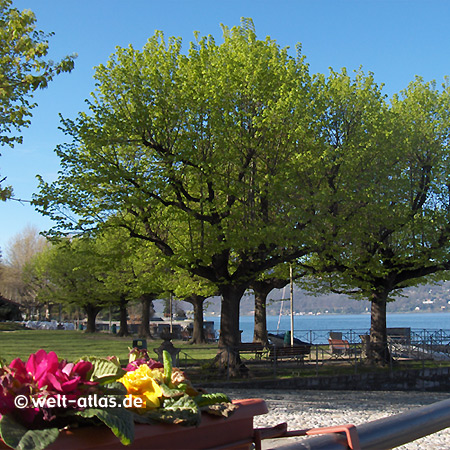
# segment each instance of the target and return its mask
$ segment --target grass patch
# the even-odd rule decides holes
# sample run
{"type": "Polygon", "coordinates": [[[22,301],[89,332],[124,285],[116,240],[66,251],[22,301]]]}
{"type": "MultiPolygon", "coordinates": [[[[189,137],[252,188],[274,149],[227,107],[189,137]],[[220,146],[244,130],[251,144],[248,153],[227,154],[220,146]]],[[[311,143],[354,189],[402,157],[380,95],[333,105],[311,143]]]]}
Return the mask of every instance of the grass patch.
{"type": "Polygon", "coordinates": [[[0,333],[0,340],[1,344],[0,357],[8,361],[18,357],[25,361],[30,354],[35,352],[41,348],[47,351],[55,351],[59,357],[71,360],[75,360],[85,355],[102,356],[117,355],[120,359],[127,359],[129,350],[128,348],[131,344],[131,338],[122,338],[102,334],[96,335],[90,335],[76,331],[54,330],[26,330],[22,331],[4,332],[0,333]]]}
{"type": "Polygon", "coordinates": [[[25,326],[19,323],[13,322],[0,322],[0,331],[10,331],[25,330],[26,328],[25,326]]]}
{"type": "MultiPolygon", "coordinates": [[[[13,359],[18,357],[26,361],[30,354],[42,349],[49,351],[55,351],[59,357],[74,361],[83,356],[107,356],[116,355],[124,364],[128,359],[129,349],[132,345],[133,336],[124,337],[103,333],[88,334],[80,331],[52,330],[25,330],[16,328],[3,330],[0,334],[0,357],[9,363],[13,359]]],[[[181,348],[180,361],[190,364],[199,364],[204,363],[213,358],[217,352],[217,348],[210,345],[194,346],[182,341],[174,341],[175,348],[181,348]]],[[[162,340],[148,340],[147,344],[150,357],[156,359],[157,355],[153,350],[161,345],[162,340]]]]}
{"type": "MultiPolygon", "coordinates": [[[[4,323],[0,323],[0,358],[9,363],[13,359],[19,357],[26,362],[30,354],[42,348],[48,351],[55,351],[59,357],[74,361],[85,355],[99,356],[103,357],[113,355],[117,356],[124,365],[128,360],[129,349],[132,345],[133,336],[125,337],[104,333],[89,334],[78,331],[52,330],[27,330],[7,327],[4,323]]],[[[305,364],[285,361],[277,364],[276,368],[267,360],[256,361],[251,359],[243,358],[249,370],[251,378],[260,380],[273,379],[341,375],[355,373],[355,366],[346,362],[324,360],[318,367],[312,361],[305,361],[305,364]]],[[[217,370],[210,365],[217,353],[217,345],[212,344],[194,345],[181,341],[173,341],[174,346],[180,349],[179,358],[179,367],[186,372],[189,378],[195,383],[199,383],[211,381],[218,382],[224,381],[224,374],[219,374],[217,370]]],[[[394,372],[398,370],[440,367],[450,367],[450,362],[424,361],[396,361],[391,368],[394,372]]],[[[358,364],[356,373],[389,371],[390,367],[380,368],[374,367],[364,364],[358,364]]],[[[157,356],[153,349],[161,346],[162,340],[147,340],[149,356],[157,360],[157,356]]]]}

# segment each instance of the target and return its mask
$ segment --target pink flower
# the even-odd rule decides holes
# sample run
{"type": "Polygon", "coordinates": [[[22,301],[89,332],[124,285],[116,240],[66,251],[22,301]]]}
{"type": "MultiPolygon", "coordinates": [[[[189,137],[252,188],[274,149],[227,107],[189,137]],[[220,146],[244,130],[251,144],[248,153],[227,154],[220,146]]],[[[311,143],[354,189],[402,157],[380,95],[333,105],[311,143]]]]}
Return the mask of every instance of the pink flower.
{"type": "Polygon", "coordinates": [[[38,413],[38,408],[25,408],[20,410],[15,407],[14,400],[17,395],[25,395],[29,397],[38,391],[36,384],[31,376],[27,372],[24,363],[18,358],[11,362],[10,367],[4,367],[0,368],[0,416],[8,414],[14,414],[22,423],[31,424],[38,413]]]}
{"type": "Polygon", "coordinates": [[[130,363],[138,359],[142,359],[146,360],[150,358],[149,357],[147,349],[134,347],[135,348],[130,349],[129,356],[129,361],[130,363]]]}
{"type": "Polygon", "coordinates": [[[159,363],[159,362],[152,359],[147,360],[145,359],[141,358],[135,360],[131,362],[127,365],[125,370],[128,371],[132,371],[136,370],[140,366],[144,364],[148,365],[150,369],[160,368],[164,368],[163,364],[159,363]]]}
{"type": "Polygon", "coordinates": [[[55,410],[44,407],[40,409],[29,407],[21,409],[16,408],[14,404],[15,396],[24,395],[30,398],[49,397],[54,397],[59,394],[65,396],[68,400],[76,399],[83,395],[99,390],[97,382],[88,381],[89,375],[92,369],[92,364],[87,361],[80,361],[76,363],[69,363],[65,360],[59,361],[55,352],[47,352],[41,349],[29,357],[25,364],[20,358],[14,359],[9,366],[0,367],[0,415],[12,415],[20,422],[26,425],[41,426],[44,422],[53,420],[57,415],[55,410]]]}
{"type": "Polygon", "coordinates": [[[33,376],[34,380],[38,383],[38,387],[41,388],[48,385],[48,375],[54,373],[58,370],[59,363],[58,358],[55,352],[50,352],[47,354],[46,350],[40,349],[35,354],[31,354],[26,364],[26,368],[28,372],[33,376]]]}
{"type": "Polygon", "coordinates": [[[135,348],[130,349],[129,356],[129,363],[126,368],[126,371],[134,371],[140,366],[144,364],[148,365],[150,369],[159,368],[165,367],[159,362],[154,360],[149,357],[147,349],[140,349],[135,347],[135,348]]]}
{"type": "Polygon", "coordinates": [[[77,364],[69,363],[65,360],[59,361],[55,352],[47,352],[41,349],[34,354],[30,355],[26,365],[26,369],[33,378],[40,389],[45,388],[51,394],[66,394],[71,393],[75,395],[81,394],[79,390],[97,384],[97,383],[86,381],[87,376],[92,367],[92,363],[85,361],[79,361],[77,364]]]}

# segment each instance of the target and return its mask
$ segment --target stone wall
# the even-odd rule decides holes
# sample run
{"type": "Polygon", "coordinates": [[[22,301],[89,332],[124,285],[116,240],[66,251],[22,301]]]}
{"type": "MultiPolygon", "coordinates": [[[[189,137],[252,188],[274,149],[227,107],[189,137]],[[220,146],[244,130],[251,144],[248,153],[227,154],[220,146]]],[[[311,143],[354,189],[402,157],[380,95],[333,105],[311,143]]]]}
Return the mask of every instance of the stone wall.
{"type": "Polygon", "coordinates": [[[240,382],[235,382],[227,384],[231,387],[237,388],[258,389],[291,389],[314,390],[352,390],[375,391],[430,391],[441,392],[450,391],[450,367],[445,367],[441,368],[432,368],[387,372],[378,372],[344,375],[296,378],[280,380],[252,380],[240,382]]]}

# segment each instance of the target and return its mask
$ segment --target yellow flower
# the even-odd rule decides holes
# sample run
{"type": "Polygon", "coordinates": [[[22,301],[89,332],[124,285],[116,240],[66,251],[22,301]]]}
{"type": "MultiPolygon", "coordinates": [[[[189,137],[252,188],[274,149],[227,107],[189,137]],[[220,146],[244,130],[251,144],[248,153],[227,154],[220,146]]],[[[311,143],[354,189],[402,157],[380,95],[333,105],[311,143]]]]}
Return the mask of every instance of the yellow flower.
{"type": "Polygon", "coordinates": [[[156,370],[152,370],[146,365],[144,364],[134,371],[127,372],[123,377],[118,380],[120,382],[126,387],[128,394],[131,394],[133,398],[140,398],[145,400],[145,409],[152,409],[160,407],[160,399],[162,396],[162,392],[160,387],[156,380],[160,379],[160,374],[156,370]]]}

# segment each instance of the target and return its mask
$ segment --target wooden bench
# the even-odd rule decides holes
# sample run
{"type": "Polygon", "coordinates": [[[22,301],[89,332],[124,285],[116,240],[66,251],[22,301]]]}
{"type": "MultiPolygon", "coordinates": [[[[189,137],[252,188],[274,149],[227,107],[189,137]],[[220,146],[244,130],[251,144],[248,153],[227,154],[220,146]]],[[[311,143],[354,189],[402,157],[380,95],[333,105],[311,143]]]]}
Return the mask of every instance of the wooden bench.
{"type": "Polygon", "coordinates": [[[329,347],[332,354],[332,355],[341,356],[349,354],[350,348],[349,342],[347,340],[328,338],[329,343],[329,347]]]}
{"type": "Polygon", "coordinates": [[[238,348],[239,354],[253,354],[255,355],[255,359],[261,359],[262,355],[266,352],[267,352],[267,347],[262,344],[263,343],[253,342],[243,342],[245,343],[240,343],[238,348]]]}
{"type": "Polygon", "coordinates": [[[275,346],[271,347],[269,353],[268,358],[274,361],[288,360],[303,361],[306,355],[310,354],[310,346],[306,345],[302,346],[285,347],[275,346]]]}

